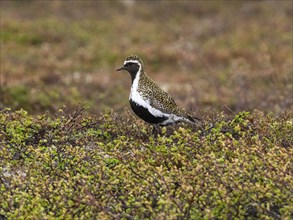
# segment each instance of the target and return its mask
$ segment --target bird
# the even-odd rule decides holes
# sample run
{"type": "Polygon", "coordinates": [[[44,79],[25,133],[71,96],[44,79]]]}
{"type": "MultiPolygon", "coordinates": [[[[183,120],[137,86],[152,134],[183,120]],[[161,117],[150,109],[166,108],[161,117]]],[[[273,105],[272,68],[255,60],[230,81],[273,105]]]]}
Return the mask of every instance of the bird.
{"type": "Polygon", "coordinates": [[[144,69],[144,65],[142,60],[139,56],[135,55],[131,55],[126,58],[122,67],[117,69],[117,71],[123,70],[128,71],[131,77],[131,88],[129,98],[130,105],[133,112],[140,118],[149,124],[153,125],[153,129],[152,133],[156,136],[160,130],[160,126],[165,126],[170,125],[181,122],[194,123],[200,122],[200,119],[195,117],[190,116],[186,111],[178,107],[171,95],[159,87],[146,73],[144,69]]]}

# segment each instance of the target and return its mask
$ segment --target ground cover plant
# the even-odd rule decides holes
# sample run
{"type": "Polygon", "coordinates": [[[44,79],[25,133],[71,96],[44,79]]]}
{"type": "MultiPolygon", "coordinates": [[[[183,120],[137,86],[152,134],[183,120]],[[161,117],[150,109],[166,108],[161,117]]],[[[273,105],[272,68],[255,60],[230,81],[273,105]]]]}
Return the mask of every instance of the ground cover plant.
{"type": "Polygon", "coordinates": [[[293,138],[292,109],[293,105],[292,60],[292,1],[197,1],[82,1],[58,1],[0,1],[1,48],[0,53],[0,219],[293,219],[293,207],[292,150],[293,138]],[[147,73],[182,106],[204,120],[201,125],[180,124],[162,129],[162,134],[156,138],[151,136],[151,127],[135,117],[128,108],[130,78],[128,74],[120,74],[115,71],[127,56],[134,53],[140,55],[144,60],[147,73]]]}
{"type": "Polygon", "coordinates": [[[23,218],[36,218],[49,219],[53,218],[68,219],[74,218],[83,219],[97,218],[102,219],[120,218],[129,219],[201,219],[205,218],[230,219],[238,218],[245,219],[291,219],[293,210],[292,187],[293,125],[289,115],[284,114],[279,117],[257,113],[240,112],[233,118],[229,119],[220,114],[217,121],[206,120],[214,124],[212,128],[207,124],[201,128],[183,126],[163,131],[164,135],[154,139],[150,134],[152,129],[138,121],[127,112],[121,115],[109,113],[96,117],[82,114],[82,109],[78,109],[72,114],[66,114],[61,111],[55,118],[44,115],[34,118],[24,110],[15,112],[3,110],[0,115],[0,134],[1,140],[0,159],[1,175],[0,202],[0,214],[10,219],[23,218]]]}

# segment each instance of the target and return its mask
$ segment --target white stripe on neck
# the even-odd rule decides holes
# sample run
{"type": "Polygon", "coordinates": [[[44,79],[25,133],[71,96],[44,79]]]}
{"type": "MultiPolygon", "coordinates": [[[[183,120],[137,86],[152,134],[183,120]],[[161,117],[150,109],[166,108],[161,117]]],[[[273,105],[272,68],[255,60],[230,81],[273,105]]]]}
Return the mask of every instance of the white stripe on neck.
{"type": "MultiPolygon", "coordinates": [[[[139,66],[139,69],[132,83],[130,95],[129,99],[131,99],[132,98],[133,100],[132,96],[134,96],[138,95],[140,96],[138,92],[137,89],[138,91],[138,86],[141,73],[141,64],[138,62],[137,62],[139,66]]],[[[124,66],[127,62],[131,62],[129,61],[125,61],[124,64],[124,66]]],[[[134,61],[136,61],[135,59],[134,61]]],[[[132,62],[132,59],[131,61],[132,62]]]]}

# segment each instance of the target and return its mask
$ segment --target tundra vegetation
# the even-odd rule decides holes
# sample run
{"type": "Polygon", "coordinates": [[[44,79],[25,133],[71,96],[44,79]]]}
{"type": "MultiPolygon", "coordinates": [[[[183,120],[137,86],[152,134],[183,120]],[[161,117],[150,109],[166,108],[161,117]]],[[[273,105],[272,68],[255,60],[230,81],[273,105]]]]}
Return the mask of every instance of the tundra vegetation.
{"type": "Polygon", "coordinates": [[[161,1],[147,2],[127,1],[67,2],[58,1],[0,1],[1,33],[0,168],[0,219],[292,219],[293,208],[292,147],[293,142],[292,101],[292,1],[241,1],[229,2],[219,1],[175,2],[161,1]],[[155,138],[151,134],[151,127],[135,117],[127,106],[130,86],[129,74],[115,72],[126,56],[133,53],[140,55],[144,60],[148,75],[172,95],[178,104],[204,120],[201,125],[179,124],[162,129],[162,134],[155,138]]]}

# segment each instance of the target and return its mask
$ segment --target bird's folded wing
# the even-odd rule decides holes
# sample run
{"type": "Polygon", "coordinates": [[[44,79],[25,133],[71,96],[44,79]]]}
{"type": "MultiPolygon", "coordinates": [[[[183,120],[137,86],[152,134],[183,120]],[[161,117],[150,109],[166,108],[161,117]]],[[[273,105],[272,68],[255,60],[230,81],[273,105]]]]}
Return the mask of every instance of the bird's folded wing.
{"type": "Polygon", "coordinates": [[[157,93],[153,91],[151,96],[150,101],[151,106],[159,110],[163,113],[171,114],[175,114],[178,115],[179,113],[178,111],[179,109],[176,104],[172,97],[167,93],[162,90],[161,89],[161,93],[157,93]]]}

